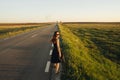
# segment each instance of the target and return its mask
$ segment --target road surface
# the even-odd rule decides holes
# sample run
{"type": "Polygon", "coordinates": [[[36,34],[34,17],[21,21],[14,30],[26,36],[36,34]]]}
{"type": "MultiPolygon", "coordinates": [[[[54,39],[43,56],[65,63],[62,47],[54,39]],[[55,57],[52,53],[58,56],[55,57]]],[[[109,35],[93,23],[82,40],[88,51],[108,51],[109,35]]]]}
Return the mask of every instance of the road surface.
{"type": "Polygon", "coordinates": [[[35,30],[25,33],[21,34],[11,38],[5,38],[7,39],[0,40],[0,80],[49,80],[50,76],[49,68],[50,62],[49,64],[50,58],[50,54],[52,46],[51,47],[50,39],[55,31],[57,30],[57,26],[53,25],[51,25],[43,27],[39,29],[35,30]]]}

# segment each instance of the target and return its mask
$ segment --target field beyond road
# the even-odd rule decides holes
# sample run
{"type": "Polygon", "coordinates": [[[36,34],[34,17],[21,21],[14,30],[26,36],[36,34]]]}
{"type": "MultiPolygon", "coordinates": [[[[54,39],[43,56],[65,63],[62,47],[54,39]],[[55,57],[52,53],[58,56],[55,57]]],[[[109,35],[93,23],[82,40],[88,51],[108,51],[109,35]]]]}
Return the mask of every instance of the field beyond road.
{"type": "Polygon", "coordinates": [[[40,27],[49,25],[52,23],[16,23],[18,24],[14,23],[10,23],[6,24],[8,23],[4,24],[5,23],[2,24],[1,22],[0,27],[0,40],[2,38],[6,38],[17,35],[18,34],[22,33],[33,30],[34,29],[40,28],[40,27]]]}
{"type": "Polygon", "coordinates": [[[120,39],[120,23],[61,23],[63,24],[59,24],[59,27],[62,39],[61,38],[62,45],[62,49],[65,56],[66,61],[67,62],[63,63],[63,70],[62,79],[65,80],[104,80],[119,80],[120,78],[120,39]]]}

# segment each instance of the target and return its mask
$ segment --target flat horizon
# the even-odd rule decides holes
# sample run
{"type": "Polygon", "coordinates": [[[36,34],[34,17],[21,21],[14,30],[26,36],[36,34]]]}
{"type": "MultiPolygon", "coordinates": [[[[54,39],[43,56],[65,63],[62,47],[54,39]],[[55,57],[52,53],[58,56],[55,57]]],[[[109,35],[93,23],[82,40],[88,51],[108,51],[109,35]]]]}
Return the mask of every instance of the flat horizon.
{"type": "MultiPolygon", "coordinates": [[[[33,24],[46,23],[56,23],[58,21],[54,22],[3,22],[1,23],[0,21],[0,24],[33,24]]],[[[73,22],[75,21],[71,22],[67,22],[69,21],[64,22],[60,21],[63,23],[120,23],[120,22],[73,22]]]]}

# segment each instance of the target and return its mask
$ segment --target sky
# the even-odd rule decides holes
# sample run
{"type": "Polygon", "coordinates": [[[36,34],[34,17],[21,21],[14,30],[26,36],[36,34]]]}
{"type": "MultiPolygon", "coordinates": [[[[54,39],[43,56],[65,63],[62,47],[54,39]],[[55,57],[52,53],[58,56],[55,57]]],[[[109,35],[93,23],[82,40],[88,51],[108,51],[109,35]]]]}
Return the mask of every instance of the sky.
{"type": "Polygon", "coordinates": [[[120,0],[0,0],[0,23],[17,22],[17,23],[20,22],[54,22],[58,21],[71,22],[120,22],[120,0]]]}

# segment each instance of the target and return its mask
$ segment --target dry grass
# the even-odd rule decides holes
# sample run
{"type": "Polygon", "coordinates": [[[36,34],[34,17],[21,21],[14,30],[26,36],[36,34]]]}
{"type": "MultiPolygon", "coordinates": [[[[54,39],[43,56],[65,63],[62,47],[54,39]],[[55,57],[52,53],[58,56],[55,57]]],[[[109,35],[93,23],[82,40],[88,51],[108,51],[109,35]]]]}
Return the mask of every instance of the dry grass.
{"type": "Polygon", "coordinates": [[[42,23],[40,24],[0,24],[0,39],[9,37],[14,36],[18,34],[22,33],[33,30],[34,29],[41,28],[39,27],[50,25],[50,23],[42,23]]]}

